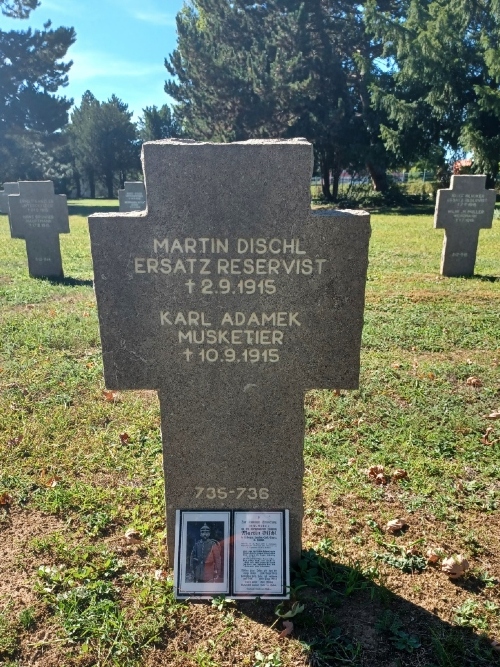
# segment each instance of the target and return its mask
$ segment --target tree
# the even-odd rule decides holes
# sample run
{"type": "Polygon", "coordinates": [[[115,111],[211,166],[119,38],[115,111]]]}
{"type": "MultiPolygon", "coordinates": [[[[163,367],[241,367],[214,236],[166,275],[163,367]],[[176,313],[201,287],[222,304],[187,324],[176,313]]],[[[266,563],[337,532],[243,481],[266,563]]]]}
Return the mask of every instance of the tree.
{"type": "Polygon", "coordinates": [[[392,88],[377,92],[379,105],[385,109],[392,126],[381,127],[386,146],[403,156],[406,148],[403,138],[412,137],[420,142],[422,153],[432,144],[438,143],[449,150],[466,150],[474,153],[474,169],[488,174],[488,186],[492,186],[499,170],[500,148],[500,53],[498,49],[500,34],[500,3],[496,0],[407,0],[403,5],[405,10],[396,17],[392,11],[377,12],[373,5],[369,5],[368,18],[375,34],[385,42],[385,55],[392,64],[392,88]]]}
{"type": "MultiPolygon", "coordinates": [[[[60,130],[67,122],[67,113],[73,101],[55,95],[58,89],[65,86],[68,80],[67,73],[73,63],[62,61],[76,37],[73,28],[63,28],[51,29],[51,23],[47,22],[42,30],[10,31],[0,31],[0,61],[2,65],[0,72],[0,180],[24,178],[42,178],[46,175],[45,166],[50,160],[50,155],[60,146],[60,130]]],[[[34,0],[0,0],[0,10],[5,15],[16,18],[26,18],[38,3],[34,0]]]]}
{"type": "Polygon", "coordinates": [[[182,136],[182,129],[180,125],[174,117],[169,106],[166,104],[159,109],[155,106],[147,107],[143,109],[143,115],[138,121],[138,135],[141,142],[151,141],[182,136]]]}
{"type": "Polygon", "coordinates": [[[123,186],[127,173],[133,172],[139,168],[138,145],[135,125],[131,121],[132,113],[128,111],[128,106],[114,95],[106,102],[99,102],[89,90],[82,97],[81,105],[73,110],[68,134],[74,159],[74,174],[78,192],[80,195],[80,180],[83,176],[88,182],[91,197],[95,199],[97,179],[102,179],[110,199],[114,196],[115,180],[123,186]]]}
{"type": "Polygon", "coordinates": [[[390,157],[380,137],[380,123],[385,117],[383,108],[373,108],[370,89],[373,82],[384,75],[378,61],[383,45],[366,32],[363,7],[344,0],[269,0],[249,3],[244,0],[194,0],[177,15],[178,45],[165,64],[173,79],[166,82],[165,89],[178,103],[176,111],[188,136],[223,141],[262,137],[306,136],[315,145],[315,153],[323,175],[325,196],[330,196],[329,173],[334,175],[333,198],[337,195],[338,181],[342,168],[360,169],[361,164],[369,170],[375,189],[386,190],[389,186],[385,173],[390,157]]]}

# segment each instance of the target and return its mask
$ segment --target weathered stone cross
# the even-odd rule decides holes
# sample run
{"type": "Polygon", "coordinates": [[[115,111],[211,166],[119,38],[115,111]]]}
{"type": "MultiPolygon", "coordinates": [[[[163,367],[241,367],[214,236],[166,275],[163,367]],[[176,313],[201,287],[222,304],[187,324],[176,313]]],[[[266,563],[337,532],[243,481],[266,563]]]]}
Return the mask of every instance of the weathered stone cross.
{"type": "Polygon", "coordinates": [[[143,144],[143,156],[148,211],[141,213],[91,215],[89,222],[106,385],[111,389],[157,389],[160,398],[166,492],[168,549],[173,558],[175,509],[290,509],[291,562],[300,556],[301,538],[304,420],[304,391],[315,388],[357,388],[369,235],[369,215],[363,212],[310,212],[311,145],[304,140],[206,144],[168,140],[143,144]]]}
{"type": "Polygon", "coordinates": [[[480,228],[491,228],[496,197],[495,190],[485,190],[486,175],[460,175],[451,177],[450,189],[444,189],[438,190],[434,222],[434,228],[445,228],[445,234],[441,259],[441,275],[453,277],[474,275],[474,270],[480,228]]]}
{"type": "Polygon", "coordinates": [[[3,186],[3,191],[0,191],[0,214],[5,214],[9,215],[9,209],[8,196],[11,194],[19,194],[19,189],[18,182],[6,182],[3,186]]]}
{"type": "Polygon", "coordinates": [[[54,195],[54,186],[52,181],[33,182],[29,181],[19,181],[19,194],[9,194],[9,206],[10,212],[9,219],[12,238],[24,239],[26,243],[29,273],[32,277],[40,277],[63,278],[63,272],[59,238],[59,233],[70,233],[66,195],[54,195]]]}

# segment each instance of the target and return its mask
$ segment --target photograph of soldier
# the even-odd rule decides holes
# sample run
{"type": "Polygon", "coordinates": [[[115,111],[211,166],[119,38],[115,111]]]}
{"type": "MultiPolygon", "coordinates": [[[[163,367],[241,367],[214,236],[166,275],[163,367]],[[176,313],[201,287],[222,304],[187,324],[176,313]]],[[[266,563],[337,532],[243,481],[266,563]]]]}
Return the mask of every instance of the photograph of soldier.
{"type": "Polygon", "coordinates": [[[222,541],[224,537],[224,522],[201,522],[188,522],[187,526],[188,544],[186,555],[189,559],[186,569],[192,582],[212,582],[223,583],[224,577],[224,558],[222,541]]]}

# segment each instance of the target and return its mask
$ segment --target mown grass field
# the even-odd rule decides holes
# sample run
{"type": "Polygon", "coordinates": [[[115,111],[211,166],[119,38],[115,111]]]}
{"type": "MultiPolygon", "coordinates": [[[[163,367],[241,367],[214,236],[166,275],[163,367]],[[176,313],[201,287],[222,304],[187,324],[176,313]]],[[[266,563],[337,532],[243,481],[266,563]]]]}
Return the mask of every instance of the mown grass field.
{"type": "Polygon", "coordinates": [[[115,201],[79,201],[71,205],[71,234],[60,236],[66,280],[59,283],[28,278],[24,241],[9,239],[7,218],[0,215],[0,343],[0,664],[19,667],[87,666],[268,667],[351,665],[370,667],[455,667],[500,665],[500,654],[491,643],[500,640],[500,421],[487,417],[500,409],[500,222],[481,232],[476,273],[472,279],[442,279],[438,274],[443,231],[432,230],[432,211],[374,213],[359,392],[315,391],[306,396],[304,557],[292,580],[292,600],[277,610],[281,615],[305,607],[293,617],[293,634],[279,639],[283,625],[274,603],[216,600],[212,603],[180,604],[173,599],[171,575],[164,547],[164,515],[159,406],[154,392],[124,392],[113,397],[104,393],[86,214],[117,205],[115,201]],[[443,557],[463,555],[471,566],[463,577],[453,581],[440,571],[443,557]],[[392,535],[385,530],[388,520],[404,518],[407,528],[392,535]],[[367,474],[370,466],[384,466],[380,485],[367,474]],[[426,551],[434,548],[439,560],[434,565],[427,562],[426,551]],[[130,544],[124,534],[131,527],[141,536],[130,544]]]}

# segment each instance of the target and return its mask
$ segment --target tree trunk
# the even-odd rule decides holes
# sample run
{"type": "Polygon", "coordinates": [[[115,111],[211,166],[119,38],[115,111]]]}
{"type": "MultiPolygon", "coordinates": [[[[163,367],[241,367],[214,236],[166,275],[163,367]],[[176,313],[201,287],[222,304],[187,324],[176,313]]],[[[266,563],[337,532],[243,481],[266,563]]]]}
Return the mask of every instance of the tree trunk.
{"type": "Polygon", "coordinates": [[[76,170],[73,174],[74,181],[76,190],[76,195],[77,199],[81,199],[81,180],[80,175],[76,170]]]}
{"type": "Polygon", "coordinates": [[[366,164],[372,183],[374,190],[378,192],[386,192],[389,188],[389,182],[387,176],[386,169],[378,165],[377,165],[370,161],[369,160],[366,164]]]}
{"type": "Polygon", "coordinates": [[[107,195],[109,199],[113,199],[113,174],[111,173],[106,173],[105,177],[105,181],[107,190],[107,195]]]}
{"type": "Polygon", "coordinates": [[[96,196],[95,181],[95,176],[93,171],[89,171],[88,173],[88,177],[90,192],[90,198],[95,200],[96,196]]]}
{"type": "Polygon", "coordinates": [[[331,199],[330,186],[330,172],[329,165],[326,159],[322,158],[321,164],[322,184],[322,193],[325,199],[329,200],[331,199]]]}
{"type": "Polygon", "coordinates": [[[332,196],[333,201],[338,201],[339,197],[339,184],[340,180],[341,170],[337,168],[333,170],[332,196]]]}

